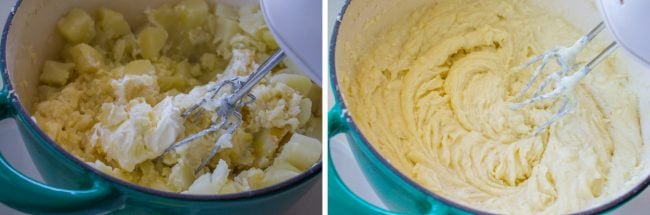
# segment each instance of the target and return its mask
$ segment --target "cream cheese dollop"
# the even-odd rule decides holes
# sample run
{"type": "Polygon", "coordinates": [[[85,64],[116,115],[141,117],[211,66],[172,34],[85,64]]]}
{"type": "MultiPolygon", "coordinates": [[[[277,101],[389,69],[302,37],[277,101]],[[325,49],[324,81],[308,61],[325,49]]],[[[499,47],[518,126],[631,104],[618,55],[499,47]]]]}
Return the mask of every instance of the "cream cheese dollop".
{"type": "Polygon", "coordinates": [[[132,171],[136,165],[144,161],[160,156],[166,148],[176,141],[177,137],[183,133],[184,126],[183,125],[184,120],[180,115],[180,109],[174,106],[172,99],[168,97],[153,107],[148,104],[142,99],[135,99],[126,104],[119,104],[105,103],[102,107],[101,115],[105,118],[93,127],[93,134],[90,141],[91,145],[98,146],[106,153],[107,159],[112,160],[118,163],[120,167],[128,171],[132,171]]]}

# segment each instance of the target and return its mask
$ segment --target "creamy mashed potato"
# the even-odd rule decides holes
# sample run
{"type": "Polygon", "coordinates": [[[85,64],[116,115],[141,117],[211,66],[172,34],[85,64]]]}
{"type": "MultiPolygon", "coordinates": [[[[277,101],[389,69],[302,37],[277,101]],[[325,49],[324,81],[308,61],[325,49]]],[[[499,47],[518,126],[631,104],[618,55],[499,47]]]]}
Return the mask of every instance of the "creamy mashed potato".
{"type": "Polygon", "coordinates": [[[201,107],[206,110],[202,116],[185,120],[181,114],[208,95],[208,91],[220,80],[247,77],[278,47],[265,24],[258,5],[235,7],[219,4],[210,6],[203,0],[185,0],[175,4],[167,4],[145,11],[147,23],[134,29],[119,13],[103,7],[92,13],[75,8],[58,20],[57,30],[67,43],[61,53],[61,58],[45,62],[40,78],[39,99],[33,116],[39,126],[54,140],[71,153],[104,172],[129,182],[167,191],[197,194],[217,194],[241,192],[265,187],[298,175],[320,160],[320,111],[321,89],[287,63],[280,66],[250,92],[258,99],[241,109],[244,122],[233,135],[224,135],[224,131],[214,132],[164,155],[163,150],[177,141],[206,128],[216,120],[216,102],[209,102],[201,107]],[[198,174],[194,171],[216,143],[223,149],[198,174]]]}
{"type": "MultiPolygon", "coordinates": [[[[392,165],[418,183],[438,194],[471,207],[496,213],[519,214],[541,213],[550,214],[563,214],[580,211],[610,199],[636,182],[631,179],[647,166],[641,160],[643,144],[640,129],[637,96],[628,89],[627,71],[616,70],[611,59],[601,64],[582,81],[575,93],[578,105],[572,112],[538,135],[533,135],[533,130],[551,118],[560,106],[560,101],[552,100],[514,110],[509,105],[520,100],[515,97],[530,77],[534,67],[517,72],[513,69],[530,58],[558,45],[569,46],[583,34],[553,12],[534,7],[525,1],[504,0],[496,1],[440,0],[426,7],[419,8],[407,15],[403,22],[388,27],[376,34],[377,38],[369,51],[363,52],[350,73],[351,79],[342,81],[341,88],[351,115],[366,137],[392,165]]],[[[595,41],[576,59],[583,63],[597,54],[604,45],[595,41]]],[[[548,73],[560,69],[556,64],[544,70],[548,73]]],[[[345,46],[347,51],[356,52],[351,46],[345,46]]]]}

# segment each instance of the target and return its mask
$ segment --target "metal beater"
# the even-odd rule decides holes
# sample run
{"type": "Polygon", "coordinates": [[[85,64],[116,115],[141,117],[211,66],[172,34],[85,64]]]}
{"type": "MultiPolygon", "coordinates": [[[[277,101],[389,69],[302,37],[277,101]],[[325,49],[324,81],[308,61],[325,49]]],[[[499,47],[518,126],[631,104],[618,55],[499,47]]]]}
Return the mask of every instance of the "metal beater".
{"type": "Polygon", "coordinates": [[[576,65],[575,58],[585,47],[588,43],[596,37],[605,27],[603,21],[593,29],[569,47],[562,47],[554,48],[530,60],[516,69],[520,70],[533,64],[541,60],[541,62],[534,72],[531,78],[515,98],[520,99],[529,90],[544,68],[553,58],[561,68],[560,70],[552,73],[545,78],[537,90],[533,93],[533,97],[511,105],[512,109],[519,109],[536,102],[560,97],[562,101],[559,109],[550,120],[539,126],[534,133],[536,135],[548,127],[553,123],[573,110],[577,105],[572,93],[575,88],[584,77],[596,66],[609,56],[617,47],[617,42],[612,42],[595,57],[589,62],[573,73],[569,74],[576,65]],[[555,83],[555,89],[547,93],[542,94],[551,83],[555,83]]]}
{"type": "Polygon", "coordinates": [[[205,111],[205,104],[210,103],[209,107],[216,106],[214,110],[217,114],[217,119],[207,128],[197,133],[187,137],[169,146],[160,157],[178,147],[189,143],[207,134],[221,130],[225,131],[218,139],[208,155],[195,170],[195,173],[205,167],[218,151],[230,145],[232,136],[237,128],[242,124],[242,116],[239,112],[241,108],[254,101],[255,97],[249,93],[252,88],[278,64],[287,56],[316,84],[321,85],[321,24],[321,5],[309,1],[293,0],[274,0],[272,1],[260,1],[260,5],[266,24],[276,40],[280,49],[272,55],[253,73],[247,77],[236,77],[217,83],[199,103],[194,105],[181,115],[185,118],[198,117],[205,111]]]}
{"type": "Polygon", "coordinates": [[[200,102],[187,109],[182,115],[185,119],[192,117],[196,118],[201,116],[205,109],[203,105],[209,102],[213,102],[217,104],[214,111],[217,113],[217,119],[207,128],[195,134],[189,136],[171,145],[165,149],[161,157],[166,153],[191,142],[210,133],[222,130],[226,131],[215,143],[208,155],[195,170],[195,174],[208,164],[208,163],[216,154],[220,150],[226,145],[230,143],[232,136],[236,130],[242,123],[242,116],[239,112],[243,107],[255,101],[256,97],[248,92],[276,66],[284,59],[285,54],[282,50],[278,50],[272,55],[253,73],[247,77],[236,77],[221,81],[216,84],[200,102]],[[230,89],[230,91],[223,93],[225,89],[230,89]]]}

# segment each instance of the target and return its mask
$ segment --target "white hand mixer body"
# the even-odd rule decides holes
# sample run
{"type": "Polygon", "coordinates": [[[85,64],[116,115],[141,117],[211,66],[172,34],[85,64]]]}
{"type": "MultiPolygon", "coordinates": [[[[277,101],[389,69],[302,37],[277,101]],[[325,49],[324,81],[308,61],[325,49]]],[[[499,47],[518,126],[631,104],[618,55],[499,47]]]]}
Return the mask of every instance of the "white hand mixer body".
{"type": "Polygon", "coordinates": [[[260,3],[268,28],[274,36],[280,48],[263,63],[257,70],[247,77],[236,77],[217,83],[199,103],[194,105],[183,113],[182,117],[200,117],[206,103],[216,104],[214,110],[217,114],[217,118],[211,126],[195,134],[189,136],[169,146],[160,157],[180,146],[184,145],[210,133],[223,130],[221,137],[216,141],[207,158],[203,159],[200,165],[195,169],[195,173],[203,169],[221,148],[227,148],[231,141],[231,137],[242,122],[242,117],[238,110],[254,101],[255,97],[248,92],[287,56],[314,82],[321,86],[321,25],[321,1],[289,0],[261,0],[260,3]],[[244,100],[246,96],[249,100],[244,100]]]}
{"type": "Polygon", "coordinates": [[[613,35],[618,44],[625,50],[634,56],[638,60],[642,62],[647,66],[650,66],[650,1],[644,0],[599,0],[599,6],[600,10],[608,29],[613,35]]]}
{"type": "Polygon", "coordinates": [[[604,21],[600,23],[592,30],[569,47],[561,47],[552,49],[532,59],[523,65],[514,69],[518,71],[539,61],[541,62],[534,72],[531,78],[515,98],[518,99],[526,93],[541,73],[543,68],[554,58],[561,67],[560,71],[554,72],[544,79],[538,89],[534,92],[533,97],[510,105],[515,110],[540,101],[559,97],[563,100],[559,109],[554,116],[545,123],[536,128],[534,134],[538,134],[559,119],[569,113],[577,104],[573,95],[573,90],[588,73],[620,46],[633,55],[638,60],[650,66],[650,42],[646,39],[650,38],[650,24],[643,21],[650,21],[650,13],[646,13],[650,6],[650,1],[634,1],[626,2],[622,0],[600,0],[600,8],[604,21]],[[576,65],[575,58],[595,36],[597,36],[606,26],[615,37],[615,42],[611,43],[589,62],[573,73],[569,73],[576,65]],[[556,87],[549,93],[541,94],[553,81],[556,87]]]}

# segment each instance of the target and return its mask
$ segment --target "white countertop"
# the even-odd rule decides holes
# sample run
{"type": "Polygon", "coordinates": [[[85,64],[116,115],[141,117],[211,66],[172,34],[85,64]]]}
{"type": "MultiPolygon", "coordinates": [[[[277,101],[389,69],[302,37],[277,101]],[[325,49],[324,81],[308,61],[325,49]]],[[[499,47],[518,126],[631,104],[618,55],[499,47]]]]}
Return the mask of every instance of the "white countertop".
{"type": "MultiPolygon", "coordinates": [[[[367,179],[362,173],[352,153],[347,141],[343,135],[339,135],[331,140],[331,154],[338,171],[346,185],[359,196],[367,201],[380,207],[385,208],[385,206],[378,197],[373,189],[368,183],[367,179]]],[[[610,214],[650,214],[650,187],[642,193],[628,202],[620,208],[610,214]]],[[[343,4],[344,0],[329,0],[328,16],[330,31],[333,27],[333,22],[338,14],[343,4]]],[[[334,100],[330,92],[328,104],[330,108],[334,104],[334,100]]],[[[331,38],[331,33],[329,34],[331,38]]]]}
{"type": "MultiPolygon", "coordinates": [[[[2,120],[0,123],[0,151],[5,158],[17,169],[36,180],[43,181],[31,160],[22,141],[14,120],[2,120]]],[[[322,179],[320,179],[293,207],[288,210],[286,214],[320,214],[322,210],[322,179]]],[[[4,26],[10,6],[14,4],[15,0],[0,0],[0,26],[4,26]]],[[[6,206],[4,204],[0,204],[0,215],[17,215],[22,213],[6,206]]]]}

